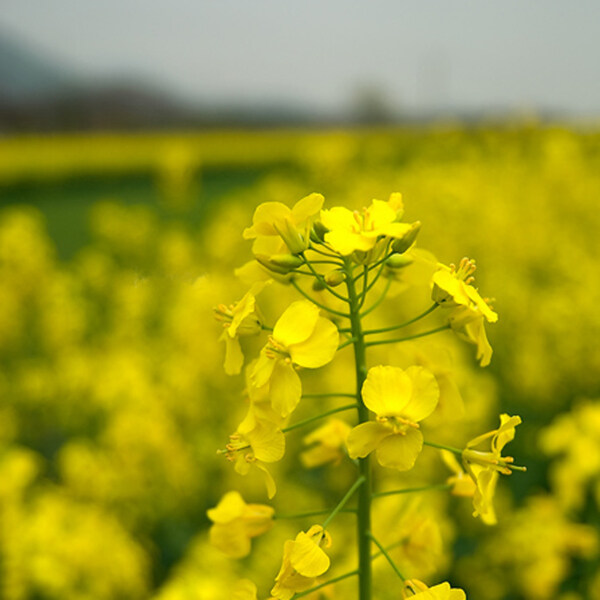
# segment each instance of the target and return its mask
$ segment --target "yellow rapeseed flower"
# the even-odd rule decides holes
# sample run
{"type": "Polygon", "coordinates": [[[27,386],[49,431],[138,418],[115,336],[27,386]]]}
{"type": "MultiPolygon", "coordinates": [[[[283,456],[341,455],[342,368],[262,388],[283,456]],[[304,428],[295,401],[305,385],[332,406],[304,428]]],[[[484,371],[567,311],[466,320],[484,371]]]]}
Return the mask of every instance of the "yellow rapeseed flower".
{"type": "Polygon", "coordinates": [[[478,436],[467,443],[466,447],[462,453],[462,458],[465,468],[476,484],[476,488],[473,498],[474,511],[473,516],[480,516],[484,523],[491,525],[497,522],[496,516],[493,504],[493,498],[499,474],[511,475],[512,469],[526,470],[524,467],[514,467],[514,457],[501,457],[503,447],[514,438],[516,426],[522,422],[519,416],[510,416],[504,413],[500,417],[501,424],[499,428],[478,436]],[[491,451],[482,451],[473,449],[491,437],[491,451]]]}
{"type": "Polygon", "coordinates": [[[324,237],[325,241],[337,252],[345,257],[356,251],[367,252],[373,249],[378,241],[383,238],[401,239],[414,229],[414,225],[399,222],[403,209],[401,194],[393,192],[387,202],[374,199],[368,208],[364,208],[362,212],[350,210],[344,207],[334,207],[330,209],[321,211],[320,221],[328,230],[324,237]]]}
{"type": "Polygon", "coordinates": [[[314,218],[319,213],[324,201],[323,195],[316,193],[312,193],[296,203],[292,209],[279,202],[266,202],[259,205],[254,212],[252,226],[244,230],[243,235],[244,239],[255,239],[261,236],[280,236],[292,254],[296,254],[305,250],[308,246],[310,230],[314,218]]]}
{"type": "Polygon", "coordinates": [[[269,422],[246,418],[238,427],[237,431],[230,436],[230,440],[226,447],[225,453],[229,461],[233,462],[235,471],[242,475],[247,475],[253,466],[259,469],[263,474],[269,499],[276,494],[276,485],[271,475],[263,463],[270,463],[278,461],[282,458],[285,452],[285,436],[275,424],[269,422]]]}
{"type": "Polygon", "coordinates": [[[216,507],[208,510],[207,514],[213,524],[210,530],[210,538],[211,544],[218,548],[226,554],[234,558],[239,558],[249,555],[251,548],[250,539],[258,536],[269,530],[273,524],[274,508],[261,504],[246,504],[241,495],[236,491],[231,491],[224,495],[216,507]]]}
{"type": "Polygon", "coordinates": [[[263,349],[250,377],[251,384],[258,388],[270,383],[270,397],[274,410],[285,418],[296,408],[301,396],[301,383],[295,367],[316,368],[323,366],[333,359],[339,344],[339,333],[337,328],[330,320],[320,316],[318,308],[307,300],[293,302],[281,316],[275,325],[267,344],[263,349]]]}
{"type": "Polygon", "coordinates": [[[224,331],[220,339],[225,342],[226,348],[224,366],[225,372],[230,375],[239,374],[244,361],[244,358],[239,341],[240,337],[256,335],[262,330],[262,317],[257,305],[255,296],[261,291],[265,284],[261,282],[253,285],[251,289],[237,302],[230,305],[220,304],[214,309],[216,318],[223,323],[224,331]]]}
{"type": "Polygon", "coordinates": [[[415,598],[419,600],[466,600],[466,595],[464,591],[458,588],[452,588],[447,581],[430,588],[423,582],[416,579],[404,581],[402,593],[402,598],[411,600],[415,598]]]}
{"type": "Polygon", "coordinates": [[[423,367],[412,366],[405,371],[398,367],[388,366],[378,366],[370,369],[362,389],[362,396],[365,405],[378,416],[376,420],[363,423],[354,428],[348,436],[347,445],[351,458],[364,457],[376,450],[377,460],[382,466],[405,470],[412,468],[422,448],[423,439],[418,422],[429,416],[435,410],[439,397],[439,389],[433,374],[423,367]]]}
{"type": "Polygon", "coordinates": [[[290,600],[296,593],[304,591],[312,587],[316,578],[324,573],[329,569],[330,561],[322,546],[327,548],[331,546],[331,538],[321,525],[314,525],[306,532],[300,532],[294,540],[285,541],[282,566],[276,578],[274,586],[271,591],[272,596],[279,600],[290,600]]]}

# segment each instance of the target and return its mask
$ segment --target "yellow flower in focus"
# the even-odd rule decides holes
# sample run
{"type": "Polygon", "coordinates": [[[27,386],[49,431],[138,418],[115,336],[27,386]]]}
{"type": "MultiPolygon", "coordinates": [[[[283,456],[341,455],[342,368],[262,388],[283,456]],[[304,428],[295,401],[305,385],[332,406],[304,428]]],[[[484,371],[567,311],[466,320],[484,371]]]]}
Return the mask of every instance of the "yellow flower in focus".
{"type": "Polygon", "coordinates": [[[316,193],[312,193],[296,203],[292,209],[280,202],[268,202],[260,204],[256,209],[253,216],[253,225],[243,231],[243,239],[254,239],[260,236],[280,236],[292,254],[297,254],[307,249],[309,240],[309,236],[313,218],[319,213],[324,201],[323,195],[316,193]]]}
{"type": "Polygon", "coordinates": [[[476,484],[476,488],[473,498],[474,511],[473,516],[480,516],[483,522],[489,525],[495,524],[497,521],[493,504],[493,498],[499,474],[511,475],[512,469],[526,470],[524,467],[514,467],[514,457],[501,457],[503,447],[514,438],[516,426],[522,422],[519,416],[510,416],[503,413],[500,417],[501,423],[499,428],[481,435],[468,442],[462,454],[462,458],[465,468],[476,484]],[[491,437],[491,452],[474,450],[474,448],[491,437]]]}
{"type": "Polygon", "coordinates": [[[261,282],[253,285],[251,289],[237,302],[229,306],[221,304],[214,309],[216,318],[223,323],[224,331],[220,339],[225,342],[226,348],[224,367],[226,373],[230,375],[239,374],[244,361],[244,358],[239,341],[240,337],[256,335],[262,331],[262,318],[258,309],[255,296],[262,290],[265,284],[261,282]]]}
{"type": "Polygon", "coordinates": [[[359,424],[348,434],[347,445],[350,458],[364,457],[376,450],[377,460],[383,466],[407,471],[412,468],[422,448],[423,440],[418,423],[433,413],[439,398],[439,389],[433,374],[423,367],[412,366],[405,371],[397,367],[389,366],[378,366],[370,369],[362,389],[362,396],[365,405],[377,415],[377,420],[359,424]]]}
{"type": "Polygon", "coordinates": [[[447,581],[430,588],[422,582],[416,579],[404,581],[402,593],[402,598],[407,599],[417,598],[419,600],[466,600],[466,595],[464,591],[458,588],[451,588],[447,581]]]}
{"type": "Polygon", "coordinates": [[[251,548],[250,539],[258,536],[269,530],[273,524],[274,509],[270,506],[259,504],[246,504],[241,495],[235,491],[226,493],[216,507],[208,510],[207,514],[213,524],[210,530],[210,540],[213,545],[229,556],[235,558],[239,558],[249,555],[251,548]]]}
{"type": "Polygon", "coordinates": [[[470,285],[474,280],[473,274],[476,268],[475,261],[463,257],[457,269],[454,265],[447,266],[440,264],[439,270],[434,273],[432,280],[432,299],[441,306],[448,307],[464,306],[479,312],[489,322],[495,323],[499,317],[489,306],[485,299],[481,297],[476,288],[470,285]]]}
{"type": "Polygon", "coordinates": [[[230,441],[226,446],[225,454],[228,460],[234,463],[234,470],[242,475],[247,475],[253,466],[259,469],[263,474],[269,499],[276,494],[276,485],[270,473],[262,463],[270,463],[278,461],[283,457],[285,450],[285,437],[279,428],[273,423],[246,418],[238,427],[236,432],[230,436],[230,441]]]}
{"type": "Polygon", "coordinates": [[[316,578],[324,573],[329,569],[330,561],[322,546],[327,548],[331,546],[331,537],[320,525],[314,525],[306,533],[300,532],[294,540],[285,541],[282,566],[276,578],[276,582],[271,591],[272,596],[280,600],[290,600],[296,593],[304,591],[312,587],[316,578]]]}
{"type": "Polygon", "coordinates": [[[320,221],[328,230],[324,237],[325,241],[337,252],[346,257],[356,251],[367,252],[374,248],[378,240],[384,237],[388,238],[401,239],[414,229],[414,225],[397,222],[403,213],[403,206],[401,194],[393,192],[387,202],[374,199],[368,208],[364,208],[362,212],[350,210],[344,207],[334,207],[328,210],[321,210],[320,221]]]}
{"type": "Polygon", "coordinates": [[[251,384],[258,388],[270,383],[270,396],[273,409],[283,417],[290,415],[296,407],[301,397],[301,381],[294,367],[317,368],[329,363],[336,353],[339,343],[339,333],[337,327],[328,319],[320,316],[318,307],[307,301],[296,301],[289,306],[276,323],[267,344],[263,349],[250,377],[251,384]]]}
{"type": "Polygon", "coordinates": [[[300,454],[301,461],[306,468],[312,468],[329,463],[339,464],[345,454],[343,450],[346,440],[351,428],[348,424],[340,419],[332,418],[325,424],[304,437],[303,442],[305,445],[312,446],[300,454]]]}

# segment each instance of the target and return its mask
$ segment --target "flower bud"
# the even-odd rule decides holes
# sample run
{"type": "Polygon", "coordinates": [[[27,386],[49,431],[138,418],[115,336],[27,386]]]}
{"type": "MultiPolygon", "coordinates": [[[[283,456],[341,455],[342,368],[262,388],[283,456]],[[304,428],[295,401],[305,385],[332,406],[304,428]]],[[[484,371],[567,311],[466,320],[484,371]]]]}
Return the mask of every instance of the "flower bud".
{"type": "Polygon", "coordinates": [[[285,269],[294,269],[299,267],[303,264],[303,260],[299,257],[291,254],[279,254],[270,256],[270,261],[272,264],[285,269]]]}
{"type": "Polygon", "coordinates": [[[327,284],[332,287],[336,287],[345,281],[346,277],[345,273],[340,270],[334,270],[324,275],[324,279],[327,284]]]}
{"type": "Polygon", "coordinates": [[[290,219],[285,219],[275,227],[279,234],[292,254],[298,254],[306,250],[308,246],[307,240],[300,234],[290,219]]]}
{"type": "Polygon", "coordinates": [[[288,274],[292,267],[286,267],[280,266],[272,262],[270,257],[268,255],[260,254],[255,254],[255,258],[259,264],[266,268],[267,270],[284,275],[288,274]]]}
{"type": "Polygon", "coordinates": [[[313,282],[312,287],[313,291],[322,291],[325,289],[325,285],[321,279],[314,279],[313,282]]]}
{"type": "Polygon", "coordinates": [[[405,233],[403,237],[395,239],[392,245],[392,249],[397,253],[401,254],[405,252],[410,248],[415,241],[421,227],[420,221],[415,221],[417,222],[412,223],[411,228],[405,233]]]}
{"type": "Polygon", "coordinates": [[[321,221],[314,222],[311,230],[310,235],[311,240],[317,243],[324,241],[325,235],[329,230],[325,227],[321,221]]]}
{"type": "Polygon", "coordinates": [[[401,269],[407,267],[415,261],[413,259],[405,255],[398,254],[394,254],[388,258],[385,264],[391,269],[401,269]]]}

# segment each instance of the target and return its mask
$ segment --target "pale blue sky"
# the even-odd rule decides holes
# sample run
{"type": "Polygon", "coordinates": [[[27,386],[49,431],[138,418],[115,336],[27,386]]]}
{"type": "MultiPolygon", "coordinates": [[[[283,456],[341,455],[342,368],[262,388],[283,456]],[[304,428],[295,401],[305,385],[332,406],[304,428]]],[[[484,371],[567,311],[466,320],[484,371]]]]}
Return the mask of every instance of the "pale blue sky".
{"type": "Polygon", "coordinates": [[[509,108],[519,110],[540,108],[564,110],[579,114],[600,114],[600,2],[596,0],[557,1],[553,0],[204,0],[101,0],[0,0],[0,28],[31,44],[46,55],[90,76],[139,73],[170,86],[173,91],[195,99],[247,101],[275,100],[329,109],[348,106],[352,93],[363,84],[381,87],[394,104],[410,109],[447,107],[455,109],[509,108]]]}

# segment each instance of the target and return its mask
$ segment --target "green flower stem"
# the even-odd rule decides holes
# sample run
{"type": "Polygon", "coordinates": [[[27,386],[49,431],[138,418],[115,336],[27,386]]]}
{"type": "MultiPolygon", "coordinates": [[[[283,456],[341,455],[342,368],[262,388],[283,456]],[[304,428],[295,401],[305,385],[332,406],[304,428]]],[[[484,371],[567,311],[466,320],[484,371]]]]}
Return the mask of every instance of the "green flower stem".
{"type": "Polygon", "coordinates": [[[366,296],[366,295],[375,285],[382,274],[385,268],[385,264],[382,264],[372,281],[366,287],[362,295],[361,300],[361,308],[364,303],[366,296]]]}
{"type": "Polygon", "coordinates": [[[318,590],[352,576],[359,574],[361,572],[357,569],[352,571],[336,577],[302,592],[298,593],[293,596],[293,599],[301,598],[310,594],[318,590]]]}
{"type": "MultiPolygon", "coordinates": [[[[298,519],[311,517],[316,516],[320,516],[327,515],[331,513],[332,509],[323,509],[321,510],[317,510],[304,512],[300,513],[290,514],[285,514],[281,515],[276,513],[273,517],[275,519],[298,519]]],[[[352,508],[345,508],[337,511],[343,513],[356,513],[356,509],[352,508]]]]}
{"type": "Polygon", "coordinates": [[[351,344],[355,344],[354,343],[356,340],[357,339],[353,337],[351,338],[350,338],[338,346],[337,350],[339,351],[340,350],[346,347],[351,344]]]}
{"type": "Polygon", "coordinates": [[[361,475],[355,482],[340,501],[336,507],[331,512],[322,525],[323,529],[325,530],[329,524],[335,517],[343,508],[348,501],[354,494],[357,489],[362,486],[365,481],[365,477],[361,475]]]}
{"type": "MultiPolygon", "coordinates": [[[[369,533],[371,526],[371,498],[372,490],[370,456],[358,459],[359,474],[365,479],[358,491],[357,516],[357,532],[359,576],[359,600],[371,600],[372,579],[371,544],[369,533]]],[[[367,375],[366,356],[366,346],[362,330],[360,311],[360,301],[355,287],[350,260],[345,259],[346,283],[350,305],[350,321],[352,330],[354,349],[356,380],[356,397],[358,405],[359,424],[369,421],[369,412],[362,399],[361,390],[367,375]]]]}
{"type": "MultiPolygon", "coordinates": [[[[371,271],[373,270],[387,261],[394,253],[395,252],[389,252],[391,253],[386,253],[386,256],[372,264],[367,267],[366,266],[367,271],[371,271]]],[[[364,273],[365,272],[361,273],[355,277],[355,281],[358,281],[363,275],[364,277],[364,273]]]]}
{"type": "Polygon", "coordinates": [[[362,333],[365,335],[383,333],[403,328],[408,326],[416,322],[425,317],[435,310],[439,305],[435,303],[422,313],[410,320],[394,326],[383,328],[370,330],[366,330],[362,333]]]}
{"type": "Polygon", "coordinates": [[[330,410],[315,416],[310,417],[284,428],[281,430],[283,433],[287,433],[301,427],[308,425],[313,422],[324,418],[328,416],[336,413],[353,409],[357,407],[356,402],[351,404],[336,408],[330,410]]]}
{"type": "Polygon", "coordinates": [[[376,498],[399,494],[414,493],[427,491],[440,490],[444,490],[452,488],[452,484],[443,483],[445,484],[438,484],[418,487],[401,489],[383,492],[374,493],[371,497],[376,498]]]}
{"type": "Polygon", "coordinates": [[[383,301],[387,295],[393,279],[387,279],[386,284],[381,294],[374,304],[366,310],[361,313],[361,318],[363,318],[377,308],[383,301]]]}
{"type": "Polygon", "coordinates": [[[434,443],[435,442],[424,441],[423,444],[434,448],[446,450],[458,455],[462,455],[463,451],[463,450],[442,444],[434,443]]]}
{"type": "Polygon", "coordinates": [[[367,344],[364,345],[368,347],[377,345],[397,343],[411,340],[430,335],[449,329],[451,325],[445,325],[437,328],[409,336],[401,338],[396,338],[385,340],[379,340],[365,343],[367,344]]]}
{"type": "Polygon", "coordinates": [[[397,566],[384,547],[369,531],[368,536],[377,546],[381,552],[385,557],[395,572],[400,578],[403,581],[407,580],[400,571],[397,566]]]}
{"type": "Polygon", "coordinates": [[[308,294],[297,284],[293,278],[289,280],[299,293],[312,303],[326,311],[332,314],[350,319],[350,315],[330,308],[314,299],[308,294]]]}
{"type": "Polygon", "coordinates": [[[307,260],[305,256],[302,254],[300,255],[309,269],[313,275],[324,287],[330,293],[337,298],[349,304],[349,299],[335,291],[332,287],[327,284],[323,276],[316,271],[310,261],[307,260]]]}
{"type": "Polygon", "coordinates": [[[310,393],[302,394],[302,398],[326,398],[343,397],[356,398],[356,395],[352,393],[345,393],[327,392],[322,393],[310,393]]]}

